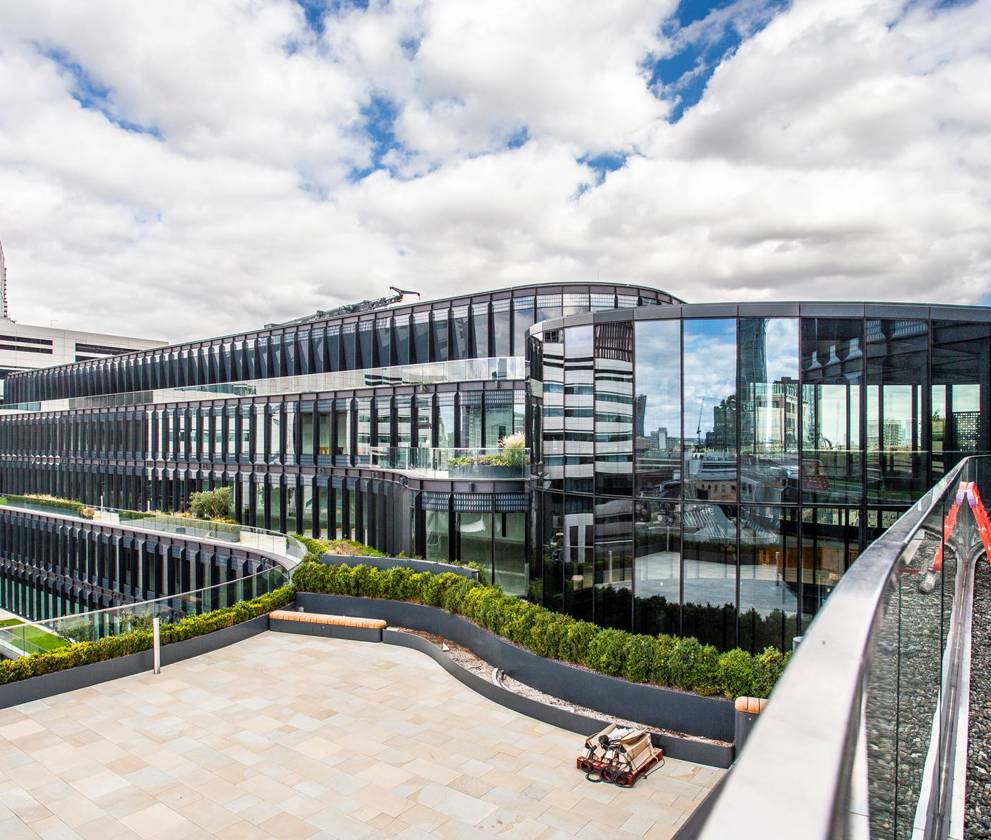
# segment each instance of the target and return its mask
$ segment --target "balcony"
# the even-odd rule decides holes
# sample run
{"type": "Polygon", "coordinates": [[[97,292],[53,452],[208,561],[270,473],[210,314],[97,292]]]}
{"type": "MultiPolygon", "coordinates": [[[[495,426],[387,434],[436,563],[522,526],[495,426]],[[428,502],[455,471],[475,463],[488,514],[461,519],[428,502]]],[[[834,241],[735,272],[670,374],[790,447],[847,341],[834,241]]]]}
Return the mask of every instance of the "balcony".
{"type": "Polygon", "coordinates": [[[427,478],[486,481],[499,480],[522,481],[528,476],[531,450],[524,448],[507,447],[491,448],[411,448],[373,447],[370,451],[370,466],[427,478]]]}

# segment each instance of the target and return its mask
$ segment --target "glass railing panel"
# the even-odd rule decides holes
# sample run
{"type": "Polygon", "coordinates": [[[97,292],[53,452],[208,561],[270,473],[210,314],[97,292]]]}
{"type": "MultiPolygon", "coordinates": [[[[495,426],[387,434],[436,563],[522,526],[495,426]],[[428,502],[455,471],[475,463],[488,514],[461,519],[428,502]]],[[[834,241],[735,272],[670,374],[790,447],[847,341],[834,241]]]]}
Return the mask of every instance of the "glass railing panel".
{"type": "Polygon", "coordinates": [[[26,622],[12,627],[0,628],[0,643],[24,654],[43,652],[77,642],[90,641],[138,630],[151,630],[154,617],[164,623],[176,623],[185,618],[232,606],[240,601],[255,598],[271,592],[289,582],[289,573],[280,568],[271,568],[252,575],[193,591],[107,609],[71,614],[63,617],[37,622],[26,622]]]}
{"type": "Polygon", "coordinates": [[[239,523],[214,522],[193,517],[103,507],[83,508],[92,511],[92,515],[77,516],[73,510],[40,501],[17,499],[0,506],[71,517],[100,524],[116,525],[127,524],[136,528],[190,537],[194,539],[205,539],[236,544],[246,548],[254,548],[280,555],[296,562],[306,555],[306,548],[296,538],[284,533],[243,525],[239,523]]]}
{"type": "Polygon", "coordinates": [[[0,412],[15,413],[101,408],[203,399],[234,398],[246,396],[273,396],[306,392],[330,391],[389,385],[410,385],[483,380],[525,379],[525,360],[521,357],[488,357],[483,358],[302,375],[226,383],[189,386],[7,405],[0,407],[0,412]]]}
{"type": "Polygon", "coordinates": [[[493,480],[522,480],[528,476],[530,457],[530,449],[482,448],[408,448],[372,447],[370,451],[370,466],[381,469],[415,473],[424,476],[450,479],[493,480]]]}

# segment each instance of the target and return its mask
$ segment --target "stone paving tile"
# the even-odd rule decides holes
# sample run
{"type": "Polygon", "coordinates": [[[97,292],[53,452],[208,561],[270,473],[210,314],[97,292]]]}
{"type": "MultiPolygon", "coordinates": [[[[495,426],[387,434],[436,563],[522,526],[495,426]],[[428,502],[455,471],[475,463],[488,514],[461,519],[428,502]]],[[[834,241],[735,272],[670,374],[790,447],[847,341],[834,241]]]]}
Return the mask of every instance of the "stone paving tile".
{"type": "Polygon", "coordinates": [[[165,668],[161,675],[143,674],[0,711],[0,839],[152,840],[211,837],[236,838],[454,838],[493,837],[548,840],[559,837],[669,838],[723,772],[673,759],[630,791],[586,782],[573,766],[582,738],[501,708],[469,690],[420,653],[402,648],[267,632],[228,648],[165,668]]]}

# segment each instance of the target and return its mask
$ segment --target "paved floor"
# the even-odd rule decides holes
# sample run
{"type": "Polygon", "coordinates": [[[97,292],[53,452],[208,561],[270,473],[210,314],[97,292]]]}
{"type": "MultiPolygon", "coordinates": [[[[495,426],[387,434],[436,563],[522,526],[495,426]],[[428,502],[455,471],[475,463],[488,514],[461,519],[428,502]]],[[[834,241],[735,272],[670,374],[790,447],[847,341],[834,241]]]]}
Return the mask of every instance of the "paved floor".
{"type": "Polygon", "coordinates": [[[379,837],[383,836],[467,838],[484,835],[520,838],[670,837],[722,771],[672,760],[632,790],[588,783],[573,766],[581,738],[509,711],[468,690],[422,653],[389,646],[266,632],[247,641],[164,669],[161,675],[144,674],[0,711],[0,838],[170,838],[215,836],[229,838],[379,837]]]}

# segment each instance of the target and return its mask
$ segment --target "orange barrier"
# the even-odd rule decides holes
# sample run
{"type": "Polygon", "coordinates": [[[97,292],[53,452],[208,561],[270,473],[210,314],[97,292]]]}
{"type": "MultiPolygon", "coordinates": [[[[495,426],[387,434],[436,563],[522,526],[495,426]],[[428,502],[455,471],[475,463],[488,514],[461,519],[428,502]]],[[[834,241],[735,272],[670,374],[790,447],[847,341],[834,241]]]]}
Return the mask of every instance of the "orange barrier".
{"type": "Polygon", "coordinates": [[[943,558],[943,547],[950,539],[955,529],[960,508],[966,499],[977,525],[978,531],[990,565],[991,563],[991,522],[975,482],[960,482],[952,507],[944,519],[943,538],[937,549],[935,560],[930,571],[937,574],[941,569],[943,558]]]}

